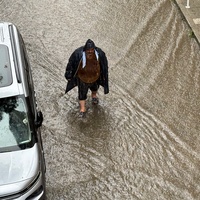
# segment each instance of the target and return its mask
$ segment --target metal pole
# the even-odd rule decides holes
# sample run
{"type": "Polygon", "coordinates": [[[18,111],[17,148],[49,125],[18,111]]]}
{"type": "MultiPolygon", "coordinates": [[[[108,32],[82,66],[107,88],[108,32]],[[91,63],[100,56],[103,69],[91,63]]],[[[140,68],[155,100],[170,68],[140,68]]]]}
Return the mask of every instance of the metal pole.
{"type": "Polygon", "coordinates": [[[190,8],[189,1],[190,0],[187,0],[187,3],[186,8],[190,8]]]}

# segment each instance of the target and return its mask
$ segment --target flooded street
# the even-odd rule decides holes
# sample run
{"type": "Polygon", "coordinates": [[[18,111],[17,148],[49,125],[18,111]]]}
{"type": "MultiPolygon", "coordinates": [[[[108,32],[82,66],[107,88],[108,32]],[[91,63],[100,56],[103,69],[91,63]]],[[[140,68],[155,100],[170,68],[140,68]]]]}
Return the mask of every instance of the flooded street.
{"type": "Polygon", "coordinates": [[[25,41],[30,60],[38,103],[44,115],[42,134],[47,169],[46,176],[47,200],[196,200],[200,199],[200,61],[199,47],[194,39],[189,37],[190,30],[182,18],[178,9],[172,1],[166,0],[114,0],[93,0],[89,2],[85,0],[31,0],[27,1],[19,0],[0,0],[0,20],[14,23],[19,29],[25,41]],[[87,104],[88,110],[86,119],[81,119],[77,117],[79,110],[77,96],[77,87],[65,95],[66,81],[64,77],[65,68],[69,57],[76,48],[85,44],[88,38],[92,39],[98,47],[105,51],[109,62],[109,76],[110,92],[107,96],[103,94],[103,87],[99,91],[100,103],[96,107],[92,105],[90,96],[88,96],[87,104]]]}

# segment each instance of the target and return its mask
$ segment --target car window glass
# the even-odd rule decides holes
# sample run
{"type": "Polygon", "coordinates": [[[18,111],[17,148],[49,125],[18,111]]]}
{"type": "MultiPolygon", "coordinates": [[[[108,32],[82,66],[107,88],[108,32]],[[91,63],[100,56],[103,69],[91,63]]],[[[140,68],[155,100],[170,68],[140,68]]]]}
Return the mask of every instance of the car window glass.
{"type": "Polygon", "coordinates": [[[28,118],[25,105],[23,98],[17,97],[8,97],[10,98],[6,98],[0,99],[0,148],[15,146],[16,146],[27,143],[31,141],[31,132],[30,130],[28,118]]]}
{"type": "Polygon", "coordinates": [[[8,86],[12,84],[12,78],[10,62],[9,57],[8,47],[4,45],[0,45],[0,59],[1,57],[0,62],[0,87],[3,87],[8,86]]]}

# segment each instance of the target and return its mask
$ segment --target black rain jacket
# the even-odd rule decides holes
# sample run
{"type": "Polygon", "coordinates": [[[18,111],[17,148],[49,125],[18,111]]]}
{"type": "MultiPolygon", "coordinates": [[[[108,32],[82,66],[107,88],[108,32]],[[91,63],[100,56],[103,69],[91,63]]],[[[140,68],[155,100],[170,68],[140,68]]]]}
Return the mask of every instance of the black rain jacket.
{"type": "MultiPolygon", "coordinates": [[[[79,64],[82,58],[82,55],[84,46],[82,46],[75,50],[70,57],[68,63],[66,67],[65,77],[68,81],[65,92],[66,93],[72,89],[76,86],[77,86],[77,76],[76,76],[78,69],[79,64]]],[[[104,94],[105,94],[109,93],[108,76],[108,63],[107,58],[105,54],[100,48],[96,47],[95,48],[96,52],[97,51],[99,57],[100,69],[100,78],[98,79],[99,83],[103,88],[104,86],[104,94]]]]}

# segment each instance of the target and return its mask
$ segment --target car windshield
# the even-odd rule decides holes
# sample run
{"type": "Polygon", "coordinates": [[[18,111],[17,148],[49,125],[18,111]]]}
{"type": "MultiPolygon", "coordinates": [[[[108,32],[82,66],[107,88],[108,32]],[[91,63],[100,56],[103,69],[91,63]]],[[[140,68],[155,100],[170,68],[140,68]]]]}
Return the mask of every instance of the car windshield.
{"type": "Polygon", "coordinates": [[[8,149],[12,147],[19,148],[21,149],[20,145],[21,146],[30,142],[31,140],[31,133],[29,123],[26,106],[25,105],[25,99],[21,96],[14,96],[16,97],[1,98],[0,101],[0,149],[8,149]]]}

